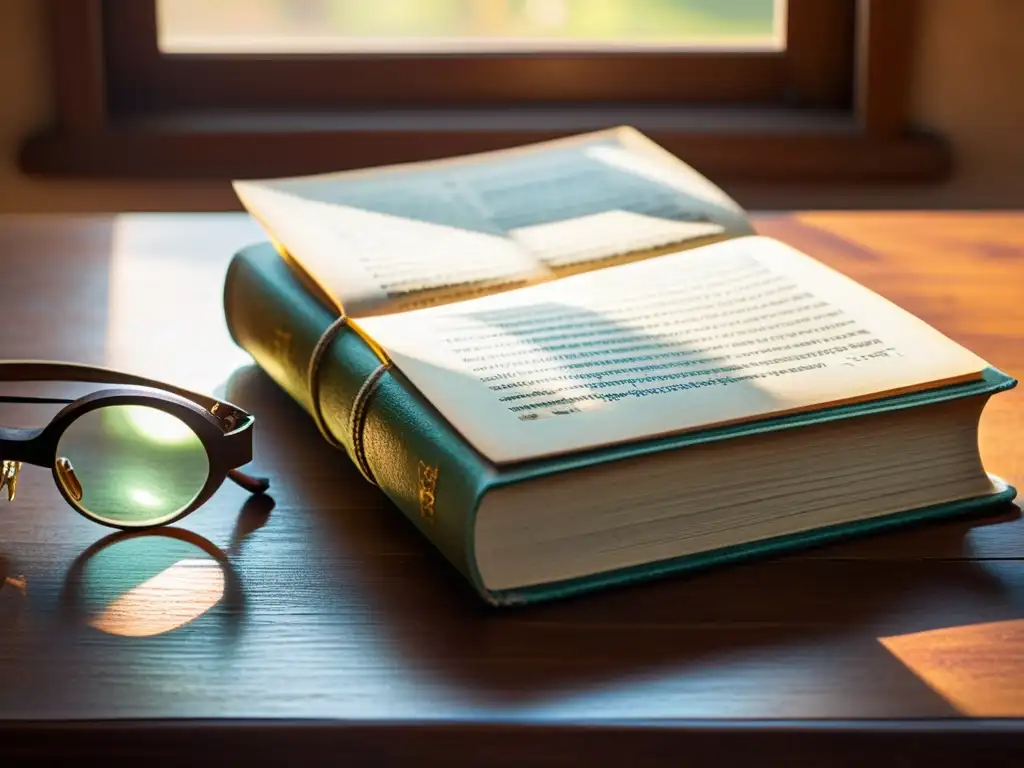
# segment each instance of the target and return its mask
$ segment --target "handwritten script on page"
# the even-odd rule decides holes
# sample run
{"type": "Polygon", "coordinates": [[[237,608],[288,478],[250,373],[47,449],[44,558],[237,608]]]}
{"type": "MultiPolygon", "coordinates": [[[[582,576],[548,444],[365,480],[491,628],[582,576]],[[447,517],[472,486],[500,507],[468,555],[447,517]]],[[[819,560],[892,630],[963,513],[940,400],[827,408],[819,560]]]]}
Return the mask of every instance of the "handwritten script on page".
{"type": "Polygon", "coordinates": [[[869,397],[980,375],[986,363],[895,305],[793,249],[767,238],[746,237],[537,285],[514,292],[404,314],[364,319],[359,325],[384,348],[401,370],[477,449],[498,464],[869,397]]]}

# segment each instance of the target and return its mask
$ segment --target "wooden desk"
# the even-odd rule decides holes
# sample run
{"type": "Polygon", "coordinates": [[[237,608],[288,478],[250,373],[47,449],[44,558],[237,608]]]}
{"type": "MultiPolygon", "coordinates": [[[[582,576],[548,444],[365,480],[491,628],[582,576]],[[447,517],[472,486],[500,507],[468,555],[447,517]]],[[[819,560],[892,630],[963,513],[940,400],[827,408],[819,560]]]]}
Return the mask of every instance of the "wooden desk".
{"type": "MultiPolygon", "coordinates": [[[[723,765],[806,761],[814,765],[1010,763],[1023,755],[1024,693],[1024,524],[1015,509],[969,521],[953,522],[507,613],[485,609],[447,565],[345,460],[321,441],[311,421],[231,344],[221,318],[221,282],[230,252],[262,234],[242,215],[144,216],[109,218],[11,218],[0,221],[0,355],[13,358],[53,358],[102,363],[221,393],[258,414],[255,471],[272,475],[274,507],[251,503],[231,485],[181,525],[195,544],[155,534],[90,551],[110,533],[66,508],[47,471],[25,467],[15,502],[0,509],[0,758],[116,756],[134,764],[219,762],[466,764],[723,765]]],[[[808,214],[759,217],[759,229],[804,249],[905,306],[1014,376],[1024,374],[1024,214],[808,214]]],[[[983,416],[982,445],[986,467],[1024,488],[1024,389],[997,396],[983,416]]],[[[4,405],[3,422],[32,423],[47,415],[4,405]]]]}

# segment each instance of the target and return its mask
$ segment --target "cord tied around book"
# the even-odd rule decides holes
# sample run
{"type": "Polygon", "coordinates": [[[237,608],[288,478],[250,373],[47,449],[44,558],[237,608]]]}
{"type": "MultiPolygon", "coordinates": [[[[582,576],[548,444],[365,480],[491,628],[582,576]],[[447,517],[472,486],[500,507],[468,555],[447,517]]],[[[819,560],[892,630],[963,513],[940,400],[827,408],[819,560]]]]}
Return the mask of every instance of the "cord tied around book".
{"type": "MultiPolygon", "coordinates": [[[[350,324],[348,316],[343,312],[330,324],[317,341],[310,358],[307,374],[314,422],[324,439],[332,446],[343,450],[347,447],[335,437],[324,418],[320,395],[320,367],[323,359],[340,331],[350,324]]],[[[364,478],[372,484],[377,485],[366,456],[363,436],[369,401],[383,375],[389,369],[389,364],[381,362],[361,385],[354,399],[349,417],[348,430],[355,462],[364,478]]]]}

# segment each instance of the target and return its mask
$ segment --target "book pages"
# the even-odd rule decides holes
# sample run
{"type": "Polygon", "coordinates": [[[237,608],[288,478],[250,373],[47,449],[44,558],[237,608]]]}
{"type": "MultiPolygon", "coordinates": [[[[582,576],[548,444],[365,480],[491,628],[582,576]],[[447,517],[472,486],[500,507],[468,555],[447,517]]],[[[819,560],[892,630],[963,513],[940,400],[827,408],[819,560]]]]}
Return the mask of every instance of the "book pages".
{"type": "Polygon", "coordinates": [[[740,207],[709,181],[632,129],[618,129],[493,153],[374,170],[260,181],[236,181],[234,187],[241,201],[278,244],[336,306],[356,317],[403,311],[516,288],[621,261],[623,257],[704,242],[710,238],[751,233],[752,227],[740,207]]]}
{"type": "Polygon", "coordinates": [[[864,287],[789,246],[767,238],[750,236],[573,276],[515,291],[408,313],[367,318],[358,325],[390,355],[395,365],[483,455],[499,464],[882,396],[979,377],[988,364],[917,318],[864,287]]]}
{"type": "Polygon", "coordinates": [[[262,212],[264,226],[272,232],[288,254],[339,310],[356,317],[411,309],[432,304],[458,300],[550,279],[551,271],[503,235],[313,200],[303,200],[275,189],[256,186],[244,190],[248,207],[262,212]]]}

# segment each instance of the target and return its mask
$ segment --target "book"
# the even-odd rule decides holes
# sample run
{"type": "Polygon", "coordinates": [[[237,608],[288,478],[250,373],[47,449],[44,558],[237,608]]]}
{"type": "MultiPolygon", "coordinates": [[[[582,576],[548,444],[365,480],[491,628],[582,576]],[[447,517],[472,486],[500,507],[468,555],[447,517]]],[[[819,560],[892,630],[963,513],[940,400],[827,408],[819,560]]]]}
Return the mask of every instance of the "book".
{"type": "Polygon", "coordinates": [[[927,519],[981,510],[1011,501],[1017,491],[983,466],[978,445],[978,423],[988,398],[1015,386],[1017,381],[887,299],[785,243],[759,235],[741,207],[712,182],[629,126],[495,152],[367,170],[235,182],[235,191],[268,237],[236,253],[225,277],[224,310],[232,338],[319,423],[323,431],[492,606],[523,604],[841,539],[927,519]]]}

